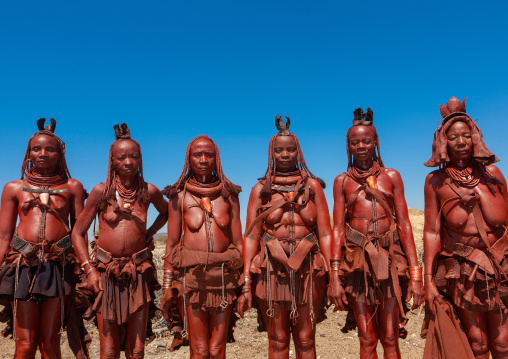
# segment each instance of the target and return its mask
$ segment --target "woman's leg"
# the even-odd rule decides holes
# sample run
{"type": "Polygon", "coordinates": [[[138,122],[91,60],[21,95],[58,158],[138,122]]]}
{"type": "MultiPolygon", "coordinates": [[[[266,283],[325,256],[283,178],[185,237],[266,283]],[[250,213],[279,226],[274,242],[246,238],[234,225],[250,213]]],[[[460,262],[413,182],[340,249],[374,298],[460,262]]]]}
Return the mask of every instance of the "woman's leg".
{"type": "MultiPolygon", "coordinates": [[[[191,305],[187,303],[187,328],[190,350],[191,359],[209,359],[209,341],[210,337],[209,330],[209,313],[201,310],[193,309],[191,305]]],[[[180,311],[184,319],[183,303],[180,302],[180,311]]]]}
{"type": "Polygon", "coordinates": [[[472,349],[476,359],[489,359],[489,343],[487,319],[487,312],[471,311],[456,307],[456,310],[472,349]]]}
{"type": "Polygon", "coordinates": [[[379,338],[384,350],[384,359],[399,359],[401,358],[399,346],[399,307],[396,298],[389,298],[381,303],[378,307],[377,318],[379,338]]]}
{"type": "Polygon", "coordinates": [[[266,302],[257,298],[256,299],[267,328],[269,343],[268,359],[285,359],[289,358],[290,325],[289,318],[289,312],[287,309],[281,308],[276,304],[273,305],[274,313],[274,317],[269,317],[266,313],[268,306],[266,302]]]}
{"type": "Polygon", "coordinates": [[[40,305],[32,302],[24,301],[17,301],[16,308],[13,302],[12,304],[13,311],[16,310],[16,315],[14,324],[16,336],[15,352],[14,357],[17,359],[33,359],[35,356],[39,342],[40,305]]]}
{"type": "Polygon", "coordinates": [[[120,356],[120,327],[115,323],[111,321],[104,320],[101,314],[97,313],[97,319],[99,335],[100,343],[100,359],[118,359],[120,356]]]}
{"type": "Polygon", "coordinates": [[[228,330],[229,323],[230,317],[233,307],[232,305],[228,305],[225,310],[214,315],[210,315],[209,320],[209,328],[210,332],[209,349],[210,359],[226,359],[226,346],[228,330]]]}
{"type": "Polygon", "coordinates": [[[311,319],[310,314],[310,305],[298,307],[298,315],[296,324],[291,324],[291,330],[295,344],[296,358],[299,359],[315,359],[316,357],[315,343],[316,321],[321,306],[325,285],[324,280],[314,280],[313,297],[313,307],[314,323],[311,319]]]}
{"type": "Polygon", "coordinates": [[[39,339],[39,345],[42,359],[61,359],[60,337],[61,321],[61,297],[56,297],[54,298],[50,298],[40,306],[40,316],[39,339]]]}
{"type": "Polygon", "coordinates": [[[360,342],[360,359],[378,359],[376,350],[378,338],[378,332],[376,320],[376,306],[370,305],[355,301],[350,297],[350,302],[353,306],[356,321],[358,329],[358,334],[360,342]]]}
{"type": "Polygon", "coordinates": [[[499,310],[495,310],[487,312],[489,344],[490,351],[492,355],[493,359],[508,358],[508,311],[505,309],[503,314],[500,313],[499,310]]]}
{"type": "Polygon", "coordinates": [[[145,303],[143,306],[132,315],[130,317],[126,324],[126,328],[125,351],[126,359],[144,359],[144,353],[146,334],[148,315],[148,308],[149,304],[145,303]]]}

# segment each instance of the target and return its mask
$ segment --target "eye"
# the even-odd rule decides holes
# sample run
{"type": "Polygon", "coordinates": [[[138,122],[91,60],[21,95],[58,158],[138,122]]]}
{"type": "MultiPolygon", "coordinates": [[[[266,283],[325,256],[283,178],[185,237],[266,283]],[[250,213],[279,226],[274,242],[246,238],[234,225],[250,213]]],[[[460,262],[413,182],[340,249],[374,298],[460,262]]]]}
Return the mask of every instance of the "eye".
{"type": "Polygon", "coordinates": [[[364,139],[363,142],[365,144],[371,144],[372,142],[372,140],[370,139],[364,139]]]}
{"type": "Polygon", "coordinates": [[[282,148],[278,147],[274,149],[274,152],[276,153],[280,153],[284,150],[282,148]]]}
{"type": "Polygon", "coordinates": [[[287,149],[289,153],[290,152],[293,153],[294,151],[295,153],[297,149],[295,148],[297,147],[291,147],[287,149]]]}
{"type": "Polygon", "coordinates": [[[355,140],[353,141],[351,141],[351,145],[355,146],[360,142],[356,140],[355,140]]]}
{"type": "Polygon", "coordinates": [[[206,157],[209,158],[213,158],[213,154],[211,153],[206,153],[206,157]]]}

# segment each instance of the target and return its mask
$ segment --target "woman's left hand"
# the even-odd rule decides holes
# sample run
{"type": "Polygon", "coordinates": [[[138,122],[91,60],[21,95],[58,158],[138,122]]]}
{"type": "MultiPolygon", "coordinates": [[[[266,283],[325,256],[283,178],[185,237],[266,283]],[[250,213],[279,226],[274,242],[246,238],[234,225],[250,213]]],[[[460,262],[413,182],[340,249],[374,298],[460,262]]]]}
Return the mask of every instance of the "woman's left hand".
{"type": "Polygon", "coordinates": [[[419,281],[410,280],[408,287],[407,295],[405,299],[406,303],[407,302],[411,299],[412,296],[413,300],[413,304],[411,309],[413,310],[419,307],[423,302],[425,298],[425,292],[423,286],[423,282],[419,281]]]}

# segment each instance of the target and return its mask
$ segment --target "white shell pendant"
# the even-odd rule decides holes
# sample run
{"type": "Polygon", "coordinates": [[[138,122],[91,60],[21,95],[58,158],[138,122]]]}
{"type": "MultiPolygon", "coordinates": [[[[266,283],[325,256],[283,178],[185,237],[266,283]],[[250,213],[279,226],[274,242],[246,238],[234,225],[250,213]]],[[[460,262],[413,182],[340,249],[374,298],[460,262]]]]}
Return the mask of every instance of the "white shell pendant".
{"type": "Polygon", "coordinates": [[[49,201],[50,195],[49,193],[40,193],[39,197],[42,204],[47,205],[48,205],[49,201]]]}

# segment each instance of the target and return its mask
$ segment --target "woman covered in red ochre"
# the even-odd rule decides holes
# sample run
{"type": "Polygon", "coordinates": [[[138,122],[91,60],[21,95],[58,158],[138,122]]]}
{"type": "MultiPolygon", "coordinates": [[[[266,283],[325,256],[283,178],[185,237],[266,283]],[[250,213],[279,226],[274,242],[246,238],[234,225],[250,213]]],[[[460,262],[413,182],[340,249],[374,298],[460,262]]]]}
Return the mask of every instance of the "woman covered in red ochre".
{"type": "Polygon", "coordinates": [[[133,140],[126,124],[114,125],[116,141],[111,145],[108,158],[108,171],[106,181],[95,186],[91,192],[84,209],[77,221],[72,236],[77,255],[86,274],[88,287],[93,293],[93,300],[85,316],[96,320],[99,332],[101,359],[110,358],[119,358],[120,351],[124,350],[127,359],[140,359],[144,357],[144,351],[147,323],[155,314],[154,306],[155,292],[160,286],[157,280],[155,267],[152,260],[153,236],[167,221],[167,204],[158,188],[144,181],[141,149],[139,143],[133,140]],[[88,251],[88,244],[85,235],[97,214],[100,234],[92,246],[92,257],[88,251]],[[160,214],[147,230],[147,212],[151,203],[160,214]]]}
{"type": "Polygon", "coordinates": [[[223,172],[219,150],[215,142],[205,135],[201,135],[189,142],[186,153],[184,168],[178,181],[164,190],[169,199],[168,235],[164,268],[163,297],[160,302],[163,313],[170,323],[183,322],[178,337],[184,339],[188,336],[190,347],[190,355],[191,359],[206,358],[225,358],[228,331],[237,289],[241,284],[241,255],[243,243],[238,195],[242,189],[230,181],[223,172]]]}
{"type": "Polygon", "coordinates": [[[56,121],[51,119],[51,124],[44,127],[45,119],[39,119],[37,123],[39,130],[30,138],[23,162],[21,179],[7,183],[2,192],[0,215],[0,303],[10,310],[13,316],[3,334],[7,334],[12,329],[16,345],[14,358],[34,358],[38,348],[43,359],[61,359],[60,339],[63,328],[67,326],[69,344],[75,355],[80,359],[88,357],[87,348],[83,336],[86,332],[81,317],[73,311],[74,307],[71,297],[73,287],[80,274],[80,270],[72,245],[70,235],[77,217],[83,209],[85,193],[81,183],[70,177],[65,158],[65,143],[55,135],[56,121]]]}
{"type": "Polygon", "coordinates": [[[264,176],[252,189],[247,210],[247,218],[243,257],[244,263],[244,285],[238,303],[238,310],[241,316],[247,310],[251,310],[253,298],[259,307],[268,331],[268,357],[272,359],[288,359],[291,334],[295,343],[296,357],[300,359],[316,358],[315,337],[317,315],[325,292],[331,249],[331,233],[329,213],[323,190],[325,183],[310,172],[305,162],[297,137],[289,132],[290,120],[288,116],[286,124],[278,115],[275,120],[278,133],[272,137],[269,143],[268,168],[264,176]]]}
{"type": "Polygon", "coordinates": [[[432,158],[424,164],[430,167],[441,167],[428,175],[425,182],[425,214],[424,237],[425,263],[425,284],[427,309],[434,313],[435,307],[443,302],[442,295],[453,303],[476,359],[488,359],[490,353],[494,359],[508,358],[508,232],[508,191],[506,181],[498,167],[492,165],[499,160],[485,145],[480,129],[466,112],[466,98],[461,102],[453,96],[445,106],[441,105],[442,122],[435,134],[432,149],[432,158]]]}

